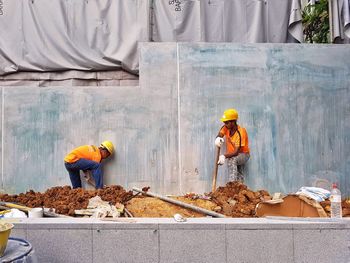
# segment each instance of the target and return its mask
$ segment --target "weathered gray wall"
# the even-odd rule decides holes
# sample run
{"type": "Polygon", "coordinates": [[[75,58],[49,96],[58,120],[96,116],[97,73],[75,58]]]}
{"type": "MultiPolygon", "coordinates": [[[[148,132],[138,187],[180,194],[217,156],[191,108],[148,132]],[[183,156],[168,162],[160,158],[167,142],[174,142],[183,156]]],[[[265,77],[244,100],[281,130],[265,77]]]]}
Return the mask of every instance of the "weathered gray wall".
{"type": "MultiPolygon", "coordinates": [[[[301,185],[311,185],[316,179],[325,179],[339,182],[344,194],[350,194],[350,181],[348,175],[350,171],[350,51],[350,45],[324,45],[262,44],[258,45],[226,44],[196,44],[181,43],[177,44],[159,45],[150,44],[144,46],[141,52],[140,86],[154,90],[169,89],[178,94],[179,123],[180,175],[179,182],[181,191],[209,189],[214,160],[214,146],[213,141],[221,125],[219,119],[226,108],[235,107],[240,113],[239,123],[247,128],[250,140],[251,156],[247,170],[247,183],[253,188],[266,188],[272,191],[296,191],[301,185]]],[[[222,183],[225,179],[225,167],[221,167],[218,173],[222,183]]]]}
{"type": "MultiPolygon", "coordinates": [[[[190,191],[202,192],[210,190],[211,176],[214,164],[214,139],[221,125],[219,118],[227,107],[236,107],[240,114],[239,123],[247,128],[250,138],[251,158],[246,172],[248,185],[253,188],[266,188],[272,191],[294,191],[303,185],[309,185],[318,178],[339,181],[343,192],[349,194],[350,150],[349,146],[350,132],[350,49],[349,45],[319,46],[310,45],[234,44],[205,44],[147,43],[142,46],[140,62],[140,86],[128,87],[2,87],[1,164],[1,187],[8,192],[21,192],[31,189],[42,191],[51,186],[69,184],[69,179],[63,164],[63,156],[74,147],[84,144],[97,144],[106,139],[113,141],[117,147],[117,156],[105,163],[106,184],[120,184],[129,189],[133,186],[151,185],[153,191],[164,193],[184,193],[190,191]]],[[[225,183],[225,167],[219,167],[219,184],[225,183]]]]}
{"type": "Polygon", "coordinates": [[[171,154],[177,151],[169,138],[175,137],[177,129],[167,129],[173,125],[169,115],[165,111],[171,99],[169,96],[161,100],[146,90],[139,87],[98,87],[70,88],[66,87],[48,88],[26,87],[2,87],[4,116],[2,128],[3,144],[3,163],[2,188],[7,192],[20,192],[30,189],[43,191],[48,187],[59,185],[70,184],[69,178],[63,164],[63,159],[66,154],[75,147],[84,144],[98,144],[104,140],[110,140],[114,142],[117,148],[117,155],[111,160],[107,160],[105,168],[107,184],[119,184],[129,187],[135,185],[139,186],[150,185],[157,189],[168,190],[165,185],[170,185],[169,175],[175,166],[172,162],[171,154]]]}

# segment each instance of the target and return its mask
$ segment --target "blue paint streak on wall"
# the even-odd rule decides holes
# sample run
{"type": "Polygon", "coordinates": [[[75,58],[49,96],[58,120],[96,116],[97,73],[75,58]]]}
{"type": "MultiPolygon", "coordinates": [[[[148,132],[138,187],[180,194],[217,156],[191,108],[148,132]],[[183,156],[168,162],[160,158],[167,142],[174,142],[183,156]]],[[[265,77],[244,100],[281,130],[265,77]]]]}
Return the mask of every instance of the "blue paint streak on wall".
{"type": "MultiPolygon", "coordinates": [[[[62,97],[58,94],[39,93],[36,101],[27,100],[26,103],[7,105],[5,102],[5,112],[6,117],[4,127],[5,128],[4,135],[6,139],[4,149],[5,157],[4,167],[5,175],[10,174],[13,176],[6,176],[4,185],[8,185],[11,191],[14,186],[19,189],[25,189],[34,187],[48,182],[53,178],[47,177],[55,167],[52,153],[56,143],[62,138],[57,130],[46,129],[59,121],[59,117],[62,107],[65,107],[62,97]],[[7,115],[9,108],[16,121],[12,122],[12,118],[7,115]],[[11,125],[10,131],[5,129],[11,125]],[[17,109],[12,108],[16,105],[17,109]]],[[[5,100],[10,94],[5,90],[5,100]]],[[[18,93],[14,92],[12,95],[17,97],[18,93]]],[[[33,97],[29,95],[27,98],[33,97]]]]}
{"type": "Polygon", "coordinates": [[[108,160],[104,165],[105,175],[105,183],[110,184],[120,184],[130,189],[133,185],[142,186],[151,184],[156,191],[168,183],[164,182],[163,174],[170,174],[172,167],[168,160],[175,150],[172,141],[175,136],[168,128],[172,126],[171,116],[166,110],[169,106],[169,96],[162,101],[154,94],[136,87],[75,87],[74,89],[65,87],[49,88],[23,87],[25,88],[5,88],[5,151],[6,155],[4,167],[5,175],[4,185],[7,192],[22,192],[31,189],[41,191],[53,186],[70,184],[68,175],[64,168],[63,161],[64,156],[75,147],[85,144],[93,144],[97,145],[102,141],[108,139],[115,143],[117,150],[117,154],[112,160],[108,160]]]}

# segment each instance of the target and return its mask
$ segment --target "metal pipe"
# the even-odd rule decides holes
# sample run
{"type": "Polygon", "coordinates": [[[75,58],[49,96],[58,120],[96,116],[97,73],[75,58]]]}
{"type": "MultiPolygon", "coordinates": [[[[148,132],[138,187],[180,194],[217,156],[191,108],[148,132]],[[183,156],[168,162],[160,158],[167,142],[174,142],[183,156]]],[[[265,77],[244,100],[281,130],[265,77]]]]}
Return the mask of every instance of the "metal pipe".
{"type": "Polygon", "coordinates": [[[221,214],[202,208],[189,204],[173,199],[154,193],[150,192],[145,192],[138,188],[134,187],[133,186],[132,190],[138,192],[160,199],[164,201],[178,205],[195,211],[201,213],[209,215],[215,217],[224,218],[225,216],[221,214]]]}
{"type": "Polygon", "coordinates": [[[128,211],[124,206],[124,210],[125,212],[128,216],[129,217],[133,217],[133,216],[130,211],[128,211]]]}

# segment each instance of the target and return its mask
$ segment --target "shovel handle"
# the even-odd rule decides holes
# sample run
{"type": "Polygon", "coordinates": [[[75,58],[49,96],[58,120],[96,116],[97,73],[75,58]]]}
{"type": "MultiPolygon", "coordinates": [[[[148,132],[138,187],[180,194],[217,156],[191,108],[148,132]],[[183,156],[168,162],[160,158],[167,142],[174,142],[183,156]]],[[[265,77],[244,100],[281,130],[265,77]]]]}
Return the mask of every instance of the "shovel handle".
{"type": "Polygon", "coordinates": [[[212,191],[213,193],[216,189],[216,184],[218,169],[218,163],[220,152],[220,147],[216,147],[216,150],[215,161],[213,174],[212,185],[212,191]]]}

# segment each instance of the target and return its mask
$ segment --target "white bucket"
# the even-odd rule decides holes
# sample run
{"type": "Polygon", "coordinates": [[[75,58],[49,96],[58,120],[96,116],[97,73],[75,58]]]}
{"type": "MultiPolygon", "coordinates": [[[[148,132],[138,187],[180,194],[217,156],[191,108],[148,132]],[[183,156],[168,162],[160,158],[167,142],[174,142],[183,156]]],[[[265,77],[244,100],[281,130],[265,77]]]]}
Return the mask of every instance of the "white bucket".
{"type": "Polygon", "coordinates": [[[32,208],[28,213],[28,217],[31,218],[39,218],[43,217],[43,209],[40,207],[36,208],[32,208]]]}

